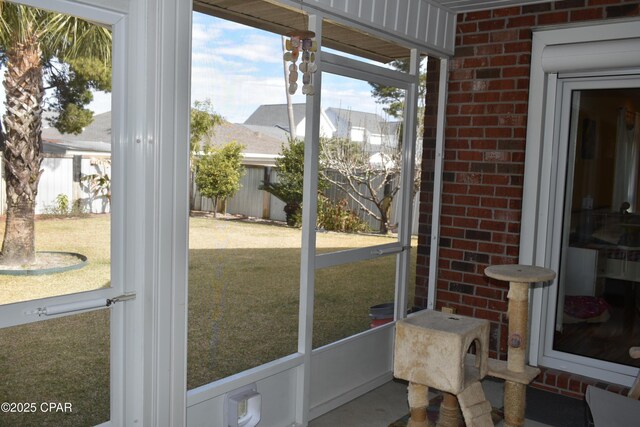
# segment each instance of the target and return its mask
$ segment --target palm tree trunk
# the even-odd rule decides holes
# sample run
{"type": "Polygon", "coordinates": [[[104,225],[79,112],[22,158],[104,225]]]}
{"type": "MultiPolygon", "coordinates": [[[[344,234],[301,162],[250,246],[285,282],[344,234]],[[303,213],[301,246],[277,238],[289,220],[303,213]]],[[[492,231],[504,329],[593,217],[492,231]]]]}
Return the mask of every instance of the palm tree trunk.
{"type": "Polygon", "coordinates": [[[5,132],[3,153],[4,157],[7,200],[7,215],[4,239],[0,256],[0,264],[23,264],[33,261],[35,257],[35,230],[34,225],[35,203],[39,181],[43,171],[40,168],[42,160],[41,118],[42,112],[42,101],[44,93],[40,46],[36,35],[21,43],[16,43],[14,47],[7,52],[7,69],[4,83],[6,94],[7,111],[4,117],[5,132]]]}

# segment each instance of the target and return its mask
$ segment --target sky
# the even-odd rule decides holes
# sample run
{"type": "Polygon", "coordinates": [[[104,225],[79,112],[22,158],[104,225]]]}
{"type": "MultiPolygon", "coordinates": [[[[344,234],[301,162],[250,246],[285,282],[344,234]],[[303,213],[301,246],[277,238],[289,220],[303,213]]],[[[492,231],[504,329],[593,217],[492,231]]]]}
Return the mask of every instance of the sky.
{"type": "MultiPolygon", "coordinates": [[[[235,23],[200,14],[195,12],[193,18],[192,43],[192,101],[210,98],[216,111],[229,121],[242,124],[260,104],[286,104],[286,89],[282,58],[283,54],[281,36],[235,23]]],[[[382,106],[375,103],[371,95],[371,87],[365,82],[324,74],[323,79],[322,107],[330,106],[362,111],[382,113],[382,106]]],[[[300,76],[298,92],[293,97],[293,103],[305,103],[305,95],[301,94],[302,81],[300,76]]]]}
{"type": "MultiPolygon", "coordinates": [[[[216,112],[232,123],[242,123],[262,104],[286,104],[286,89],[282,58],[282,43],[280,35],[194,12],[193,18],[192,47],[191,103],[210,99],[216,112]]],[[[322,108],[333,107],[376,113],[385,116],[381,105],[376,103],[371,94],[371,88],[367,83],[324,73],[323,78],[322,108]]],[[[110,94],[95,92],[93,102],[88,106],[96,115],[111,110],[110,94]]],[[[300,74],[298,91],[293,97],[293,103],[304,103],[306,96],[301,94],[302,83],[300,74]]],[[[0,99],[5,100],[4,88],[0,84],[0,99]]],[[[4,114],[4,102],[0,102],[0,114],[4,114]]],[[[5,70],[0,70],[1,76],[5,70]]]]}

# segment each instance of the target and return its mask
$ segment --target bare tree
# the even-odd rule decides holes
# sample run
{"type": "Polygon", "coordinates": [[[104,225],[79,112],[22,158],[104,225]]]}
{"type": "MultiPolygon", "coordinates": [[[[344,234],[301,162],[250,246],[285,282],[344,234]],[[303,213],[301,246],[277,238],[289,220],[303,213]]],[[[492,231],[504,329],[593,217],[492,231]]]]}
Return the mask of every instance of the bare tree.
{"type": "MultiPolygon", "coordinates": [[[[320,172],[322,177],[342,191],[346,196],[356,204],[359,209],[379,221],[380,225],[379,232],[386,235],[394,226],[391,222],[391,211],[394,199],[400,190],[402,157],[402,148],[399,129],[395,132],[390,132],[388,123],[382,122],[380,134],[386,136],[378,146],[365,142],[355,142],[347,138],[332,138],[322,140],[320,148],[321,154],[321,165],[320,172]]],[[[420,180],[419,173],[415,173],[412,195],[416,193],[420,180]]]]}

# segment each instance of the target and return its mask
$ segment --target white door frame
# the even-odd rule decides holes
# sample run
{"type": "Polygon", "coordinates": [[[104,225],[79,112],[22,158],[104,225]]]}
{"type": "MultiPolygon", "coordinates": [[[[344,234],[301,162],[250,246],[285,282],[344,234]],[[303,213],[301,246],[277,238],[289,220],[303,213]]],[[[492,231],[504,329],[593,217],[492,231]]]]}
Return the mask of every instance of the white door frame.
{"type": "MultiPolygon", "coordinates": [[[[637,19],[625,20],[535,31],[533,35],[530,88],[525,167],[520,254],[520,263],[554,268],[557,256],[553,246],[555,225],[558,221],[557,213],[562,211],[562,205],[556,210],[557,204],[564,202],[564,193],[559,202],[555,189],[558,183],[558,146],[553,142],[559,139],[560,126],[555,126],[561,112],[556,101],[559,73],[581,73],[585,75],[600,75],[609,69],[614,69],[624,73],[637,73],[640,69],[640,63],[637,55],[625,55],[628,40],[640,37],[640,26],[637,19]]],[[[610,382],[629,385],[637,370],[629,375],[625,369],[617,372],[593,366],[571,357],[553,358],[548,351],[547,329],[554,328],[551,312],[555,312],[555,305],[550,304],[550,296],[556,291],[557,279],[550,286],[531,290],[531,334],[529,358],[531,364],[554,368],[610,382]]],[[[638,45],[632,42],[632,48],[638,45]]]]}
{"type": "MultiPolygon", "coordinates": [[[[110,26],[113,34],[112,49],[112,108],[116,113],[112,115],[112,168],[111,245],[110,249],[111,265],[110,275],[111,287],[97,290],[32,300],[0,306],[0,327],[4,328],[78,314],[91,310],[65,311],[85,302],[90,302],[97,310],[101,304],[106,307],[107,300],[128,293],[135,294],[136,290],[127,276],[125,270],[126,260],[132,251],[125,246],[125,225],[127,213],[125,202],[129,191],[125,183],[127,149],[124,130],[125,116],[125,106],[124,85],[126,81],[127,29],[126,14],[121,10],[115,12],[112,4],[108,9],[62,0],[18,0],[17,3],[76,16],[110,26]],[[42,310],[54,306],[61,310],[60,314],[49,316],[42,314],[42,310]]],[[[120,356],[127,352],[125,341],[125,306],[130,303],[123,302],[112,305],[110,323],[110,420],[102,425],[123,425],[123,416],[125,409],[125,359],[120,356]]]]}

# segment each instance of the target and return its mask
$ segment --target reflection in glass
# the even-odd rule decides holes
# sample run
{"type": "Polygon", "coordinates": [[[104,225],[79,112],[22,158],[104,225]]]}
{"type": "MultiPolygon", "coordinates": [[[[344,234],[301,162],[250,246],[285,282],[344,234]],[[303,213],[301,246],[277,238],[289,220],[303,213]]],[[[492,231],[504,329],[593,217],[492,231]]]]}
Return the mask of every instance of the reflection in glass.
{"type": "Polygon", "coordinates": [[[28,427],[51,426],[82,426],[97,425],[110,420],[110,406],[110,309],[90,312],[8,328],[0,329],[0,368],[2,379],[0,383],[0,402],[35,403],[29,409],[34,411],[21,413],[3,411],[0,415],[0,425],[28,427]]]}
{"type": "Polygon", "coordinates": [[[558,304],[558,316],[554,346],[556,350],[622,364],[640,366],[639,362],[628,357],[628,348],[640,342],[640,223],[638,200],[638,171],[640,151],[640,89],[574,90],[573,97],[572,126],[570,130],[570,150],[574,159],[569,168],[565,201],[564,236],[558,304]]]}

